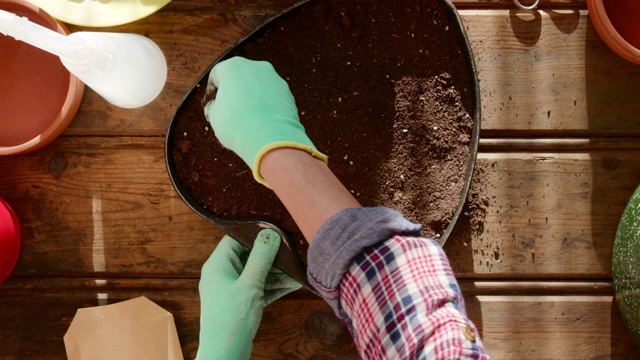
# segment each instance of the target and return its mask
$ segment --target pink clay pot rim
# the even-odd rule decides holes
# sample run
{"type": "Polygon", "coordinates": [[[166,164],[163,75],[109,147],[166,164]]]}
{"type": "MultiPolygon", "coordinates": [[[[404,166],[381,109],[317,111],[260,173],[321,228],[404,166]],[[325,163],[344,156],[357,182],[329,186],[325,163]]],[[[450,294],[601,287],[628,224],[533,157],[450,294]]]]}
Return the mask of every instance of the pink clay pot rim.
{"type": "Polygon", "coordinates": [[[627,60],[636,64],[640,64],[640,50],[635,47],[622,37],[613,25],[606,13],[603,0],[587,0],[587,6],[589,11],[589,15],[596,30],[605,43],[615,52],[620,56],[627,60]]]}
{"type": "MultiPolygon", "coordinates": [[[[46,130],[30,140],[18,145],[10,146],[4,146],[0,145],[0,156],[5,155],[15,155],[30,152],[38,149],[48,144],[61,134],[68,126],[76,115],[81,102],[84,91],[84,83],[70,73],[68,89],[65,100],[57,116],[46,130]]],[[[62,34],[69,34],[70,32],[67,28],[38,7],[30,2],[22,0],[0,0],[0,4],[15,4],[33,12],[50,24],[55,24],[54,30],[62,34]]]]}

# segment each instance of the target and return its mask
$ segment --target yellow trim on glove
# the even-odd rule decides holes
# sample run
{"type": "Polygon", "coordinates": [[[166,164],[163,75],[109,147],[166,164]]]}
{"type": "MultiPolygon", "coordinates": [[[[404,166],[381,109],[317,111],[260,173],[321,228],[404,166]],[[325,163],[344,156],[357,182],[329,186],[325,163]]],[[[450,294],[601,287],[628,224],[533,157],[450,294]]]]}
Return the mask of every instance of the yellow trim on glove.
{"type": "Polygon", "coordinates": [[[308,153],[314,157],[322,161],[326,164],[328,164],[328,157],[324,154],[320,152],[312,146],[306,145],[291,141],[276,141],[265,146],[259,150],[255,157],[254,163],[252,167],[252,172],[255,180],[259,183],[265,186],[270,189],[271,188],[266,181],[261,175],[259,171],[259,166],[263,156],[270,151],[279,148],[292,148],[302,150],[308,153]]]}

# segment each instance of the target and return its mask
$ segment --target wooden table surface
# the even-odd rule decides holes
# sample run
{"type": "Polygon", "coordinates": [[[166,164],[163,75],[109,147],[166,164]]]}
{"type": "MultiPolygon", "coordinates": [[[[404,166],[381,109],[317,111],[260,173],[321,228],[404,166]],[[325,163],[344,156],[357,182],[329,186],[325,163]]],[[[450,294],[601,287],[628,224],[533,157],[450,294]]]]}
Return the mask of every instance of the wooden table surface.
{"type": "MultiPolygon", "coordinates": [[[[476,189],[490,200],[482,230],[453,236],[445,247],[465,295],[469,316],[478,325],[488,351],[497,359],[622,359],[639,357],[614,302],[611,266],[612,247],[619,219],[629,197],[640,181],[640,67],[621,59],[603,43],[590,22],[585,0],[542,0],[537,12],[518,11],[510,0],[460,0],[455,2],[466,26],[479,72],[483,115],[478,165],[489,181],[476,189]]],[[[88,88],[74,122],[57,140],[41,150],[23,156],[0,157],[0,194],[16,211],[22,224],[23,240],[21,256],[12,277],[0,286],[0,359],[65,359],[63,337],[77,309],[145,296],[174,314],[185,358],[194,358],[198,343],[199,302],[197,288],[200,268],[223,234],[187,208],[174,191],[164,164],[164,138],[172,113],[192,84],[223,51],[272,15],[293,4],[296,0],[175,0],[158,12],[135,23],[104,30],[141,33],[155,41],[164,51],[169,65],[168,83],[158,99],[144,108],[132,110],[114,108],[88,88]]],[[[268,306],[254,345],[254,358],[358,358],[348,332],[323,301],[301,290],[268,306]]],[[[462,217],[460,227],[468,226],[469,219],[462,217]]],[[[91,30],[70,25],[72,31],[91,30]]]]}

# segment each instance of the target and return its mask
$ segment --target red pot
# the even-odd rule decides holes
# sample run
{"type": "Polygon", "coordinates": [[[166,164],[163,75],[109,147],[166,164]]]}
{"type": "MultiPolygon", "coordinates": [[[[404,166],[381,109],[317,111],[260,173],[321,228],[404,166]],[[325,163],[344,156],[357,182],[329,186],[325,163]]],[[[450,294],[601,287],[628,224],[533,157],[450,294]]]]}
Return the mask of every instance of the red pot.
{"type": "Polygon", "coordinates": [[[636,0],[587,0],[587,4],[590,18],[596,30],[605,43],[616,53],[627,60],[640,65],[640,27],[638,20],[640,17],[640,1],[636,0]]]}
{"type": "MultiPolygon", "coordinates": [[[[84,90],[84,84],[69,72],[62,64],[58,57],[7,36],[0,34],[0,96],[0,108],[2,112],[0,118],[0,155],[10,155],[24,153],[35,150],[51,142],[67,128],[78,110],[84,90]]],[[[68,30],[45,12],[27,1],[19,0],[0,0],[0,9],[25,17],[34,22],[63,34],[69,34],[68,30]]]]}
{"type": "Polygon", "coordinates": [[[20,251],[20,242],[21,240],[20,227],[17,216],[5,201],[0,197],[0,284],[4,282],[9,276],[13,270],[17,262],[20,251]]]}

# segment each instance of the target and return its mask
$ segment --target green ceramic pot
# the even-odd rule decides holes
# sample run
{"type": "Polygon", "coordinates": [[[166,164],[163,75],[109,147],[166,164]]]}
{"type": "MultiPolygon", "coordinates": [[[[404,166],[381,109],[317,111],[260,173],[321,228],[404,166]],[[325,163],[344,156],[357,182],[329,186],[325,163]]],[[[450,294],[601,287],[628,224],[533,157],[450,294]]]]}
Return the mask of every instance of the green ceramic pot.
{"type": "Polygon", "coordinates": [[[634,341],[638,345],[640,345],[640,185],[631,197],[622,216],[616,235],[613,252],[613,273],[615,296],[619,309],[634,341]]]}

